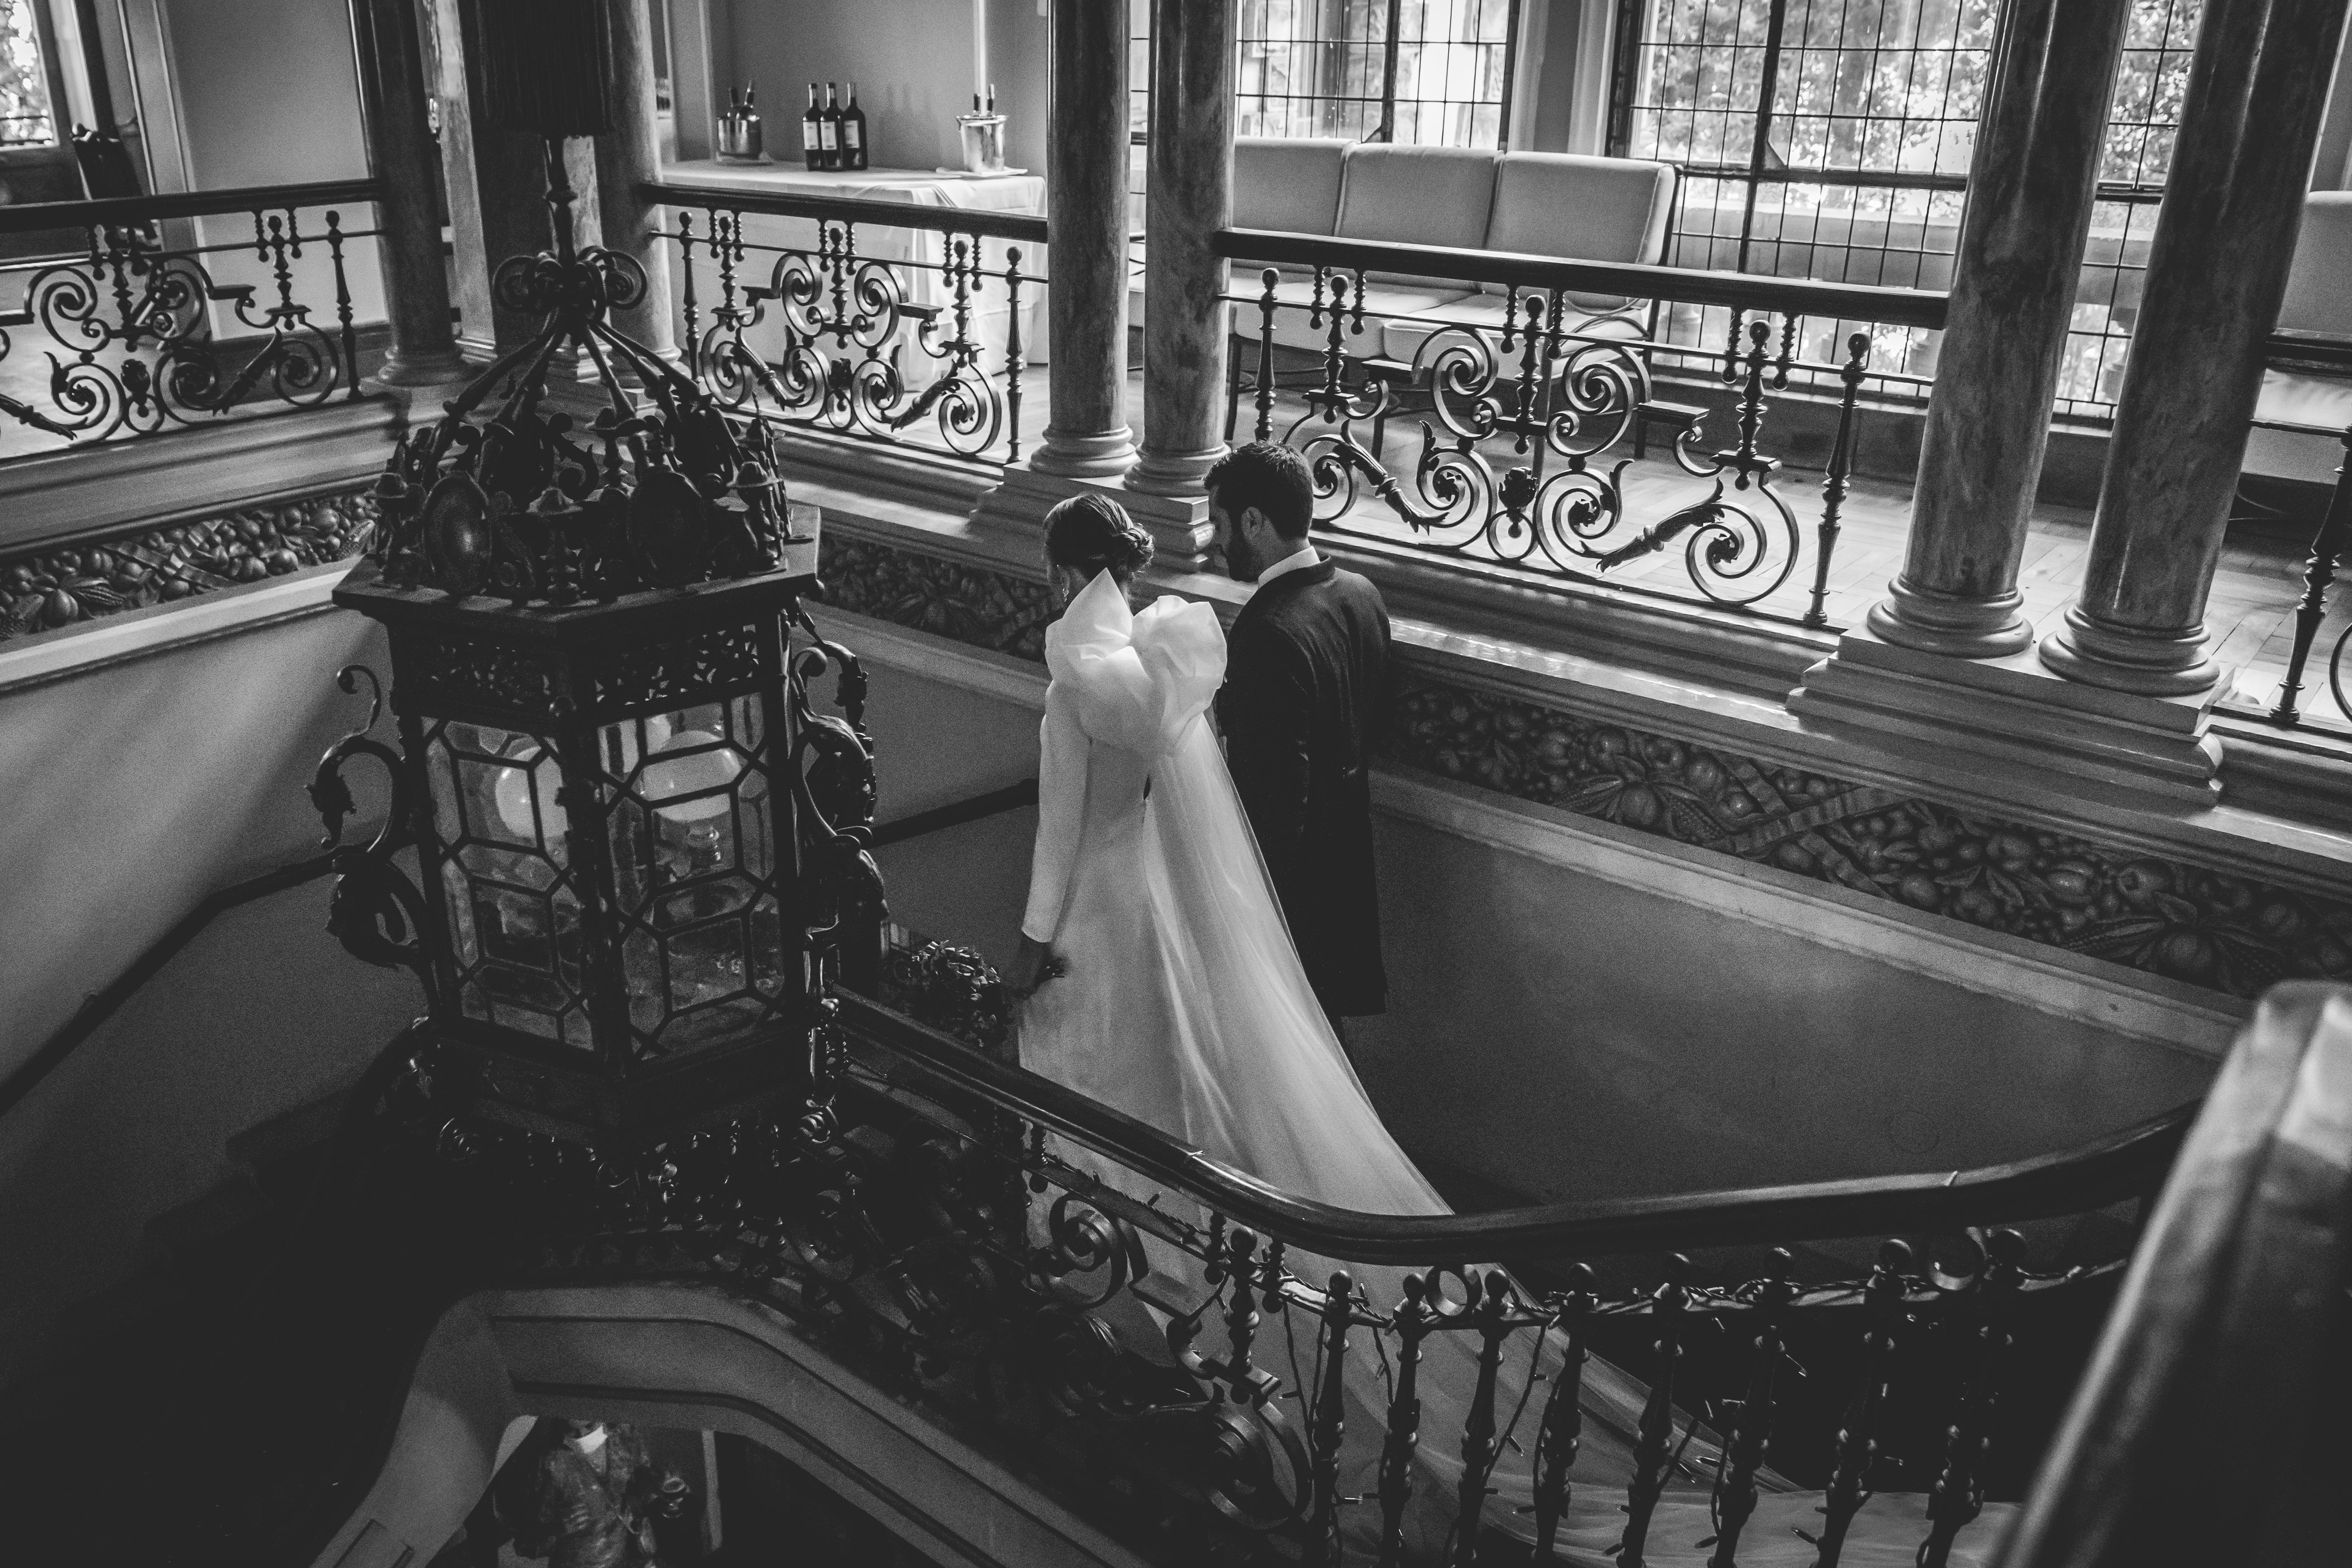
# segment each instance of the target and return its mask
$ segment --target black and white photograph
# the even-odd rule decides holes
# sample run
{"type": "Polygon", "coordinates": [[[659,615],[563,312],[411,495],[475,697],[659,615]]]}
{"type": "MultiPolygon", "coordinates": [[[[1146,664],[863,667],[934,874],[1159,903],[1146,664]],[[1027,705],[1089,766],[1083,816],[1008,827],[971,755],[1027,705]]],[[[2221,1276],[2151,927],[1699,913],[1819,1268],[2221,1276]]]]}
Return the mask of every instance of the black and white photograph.
{"type": "Polygon", "coordinates": [[[0,0],[0,1568],[2342,1568],[2352,1539],[2352,0],[0,0]]]}

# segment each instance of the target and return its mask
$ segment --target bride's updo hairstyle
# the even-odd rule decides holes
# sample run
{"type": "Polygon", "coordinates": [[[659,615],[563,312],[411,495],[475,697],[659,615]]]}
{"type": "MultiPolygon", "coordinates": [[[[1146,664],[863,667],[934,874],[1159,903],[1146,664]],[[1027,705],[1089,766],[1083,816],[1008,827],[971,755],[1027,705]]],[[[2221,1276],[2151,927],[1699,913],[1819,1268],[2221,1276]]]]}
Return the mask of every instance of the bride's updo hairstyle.
{"type": "Polygon", "coordinates": [[[1089,491],[1061,501],[1047,513],[1045,523],[1045,552],[1049,564],[1076,573],[1082,585],[1106,569],[1124,586],[1149,564],[1154,552],[1150,536],[1114,499],[1089,491]]]}

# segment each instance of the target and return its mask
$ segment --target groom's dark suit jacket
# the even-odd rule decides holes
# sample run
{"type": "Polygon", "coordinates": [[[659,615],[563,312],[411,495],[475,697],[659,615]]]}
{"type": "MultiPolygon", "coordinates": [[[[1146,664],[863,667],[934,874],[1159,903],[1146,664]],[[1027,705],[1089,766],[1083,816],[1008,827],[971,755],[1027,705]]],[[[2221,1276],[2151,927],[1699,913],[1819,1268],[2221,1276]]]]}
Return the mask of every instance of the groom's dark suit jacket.
{"type": "Polygon", "coordinates": [[[1385,978],[1381,952],[1367,759],[1385,702],[1390,630],[1381,595],[1367,579],[1325,562],[1283,574],[1259,588],[1237,616],[1229,637],[1228,675],[1217,705],[1232,772],[1309,978],[1326,1011],[1339,1016],[1377,1013],[1384,1009],[1385,978]]]}

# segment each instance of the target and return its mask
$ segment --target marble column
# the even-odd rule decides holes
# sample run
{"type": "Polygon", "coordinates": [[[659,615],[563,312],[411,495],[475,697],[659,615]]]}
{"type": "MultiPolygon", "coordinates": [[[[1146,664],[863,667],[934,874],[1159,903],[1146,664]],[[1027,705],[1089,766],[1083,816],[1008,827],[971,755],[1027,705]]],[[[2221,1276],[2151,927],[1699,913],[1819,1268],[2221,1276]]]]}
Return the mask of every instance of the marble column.
{"type": "Polygon", "coordinates": [[[1866,622],[1871,633],[1904,647],[1964,658],[1993,658],[2021,652],[2032,639],[2016,586],[2093,210],[2108,94],[2120,53],[2130,0],[2013,0],[2006,7],[1973,156],[1946,328],[1925,430],[1904,567],[1866,622]]]}
{"type": "Polygon", "coordinates": [[[2202,621],[2263,371],[2263,345],[2281,307],[2347,10],[2347,0],[2206,0],[2104,472],[2082,592],[2060,628],[2041,645],[2043,663],[2070,679],[2126,692],[2179,696],[2209,689],[2220,675],[2202,621]]]}
{"type": "MultiPolygon", "coordinates": [[[[540,324],[537,316],[496,305],[489,280],[497,266],[511,256],[536,254],[551,247],[552,234],[546,199],[545,142],[537,136],[497,127],[488,118],[478,67],[468,63],[478,46],[473,28],[474,5],[464,0],[431,0],[434,81],[441,110],[441,153],[447,196],[459,343],[470,357],[488,361],[530,340],[540,324]]],[[[564,142],[565,170],[574,193],[574,232],[581,243],[602,243],[594,149],[587,139],[572,138],[564,142]]],[[[587,357],[566,350],[566,374],[589,374],[587,357]]]]}
{"type": "Polygon", "coordinates": [[[605,247],[630,257],[644,268],[647,283],[646,296],[638,305],[611,313],[614,326],[667,360],[677,361],[669,273],[670,247],[650,237],[661,222],[662,209],[637,194],[640,184],[660,178],[656,113],[656,80],[648,0],[598,0],[607,8],[614,81],[612,132],[595,139],[597,190],[605,247]]]}
{"type": "Polygon", "coordinates": [[[1074,478],[1116,478],[1134,460],[1135,443],[1127,420],[1129,69],[1128,11],[1125,0],[1052,0],[1046,169],[1048,225],[1049,424],[1029,466],[1038,473],[1074,478]]]}
{"type": "Polygon", "coordinates": [[[383,235],[378,242],[386,288],[390,346],[376,378],[392,386],[425,386],[454,381],[465,371],[453,330],[448,277],[433,174],[438,154],[429,124],[425,68],[413,0],[368,0],[354,13],[363,31],[365,60],[361,78],[371,130],[373,171],[384,186],[378,204],[383,235]]]}
{"type": "Polygon", "coordinates": [[[1140,458],[1125,478],[1129,489],[1163,496],[1199,495],[1206,471],[1226,450],[1222,435],[1229,310],[1218,301],[1225,290],[1229,265],[1212,249],[1213,235],[1231,220],[1234,0],[1154,0],[1154,71],[1146,189],[1148,236],[1144,336],[1144,436],[1140,458]]]}

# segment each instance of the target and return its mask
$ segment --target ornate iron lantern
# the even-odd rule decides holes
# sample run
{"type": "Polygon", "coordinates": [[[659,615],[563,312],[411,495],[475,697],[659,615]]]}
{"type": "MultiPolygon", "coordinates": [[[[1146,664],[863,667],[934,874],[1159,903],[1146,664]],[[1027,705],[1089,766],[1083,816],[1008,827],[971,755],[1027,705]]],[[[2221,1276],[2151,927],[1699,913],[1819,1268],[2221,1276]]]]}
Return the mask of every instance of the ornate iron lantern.
{"type": "Polygon", "coordinates": [[[379,535],[334,596],[388,629],[398,750],[357,731],[329,752],[311,788],[334,843],[353,804],[341,768],[362,753],[384,764],[394,781],[391,824],[373,845],[340,848],[332,931],[359,957],[412,967],[428,993],[436,1100],[547,1132],[650,1135],[738,1115],[823,1073],[824,997],[846,911],[878,919],[878,882],[868,856],[874,782],[856,661],[818,636],[800,603],[816,571],[816,510],[788,501],[764,426],[730,421],[697,386],[605,320],[643,296],[645,277],[629,257],[574,244],[559,134],[548,137],[554,249],[505,263],[493,280],[501,301],[544,317],[535,339],[474,380],[437,423],[399,443],[378,485],[379,535]],[[602,374],[609,404],[588,422],[550,405],[549,366],[567,349],[602,374]],[[837,668],[845,720],[818,713],[808,683],[837,668]],[[393,857],[413,846],[421,877],[413,882],[393,857]]]}

